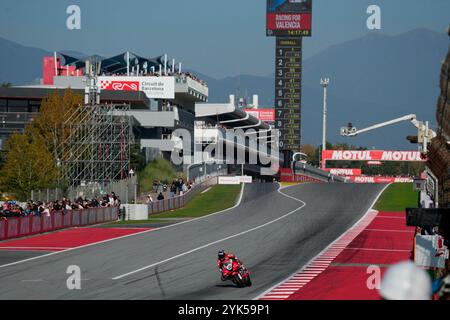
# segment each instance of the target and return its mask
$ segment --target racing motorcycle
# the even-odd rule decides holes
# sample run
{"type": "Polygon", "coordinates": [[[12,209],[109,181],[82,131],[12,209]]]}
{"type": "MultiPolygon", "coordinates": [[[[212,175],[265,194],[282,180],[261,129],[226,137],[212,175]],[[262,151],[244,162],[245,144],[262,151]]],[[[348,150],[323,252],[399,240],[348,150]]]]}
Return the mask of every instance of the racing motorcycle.
{"type": "Polygon", "coordinates": [[[222,274],[223,278],[227,280],[231,280],[233,283],[239,287],[251,286],[252,284],[250,278],[250,273],[244,265],[238,263],[233,259],[229,259],[223,263],[222,270],[222,274]]]}

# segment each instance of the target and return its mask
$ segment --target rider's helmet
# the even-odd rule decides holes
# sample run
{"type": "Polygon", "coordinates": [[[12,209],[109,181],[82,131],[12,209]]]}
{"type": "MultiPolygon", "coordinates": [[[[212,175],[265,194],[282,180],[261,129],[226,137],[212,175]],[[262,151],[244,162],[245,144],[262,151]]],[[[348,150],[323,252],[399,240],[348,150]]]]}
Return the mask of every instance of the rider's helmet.
{"type": "Polygon", "coordinates": [[[218,253],[218,258],[219,260],[223,260],[225,256],[225,254],[224,250],[220,250],[218,253]]]}

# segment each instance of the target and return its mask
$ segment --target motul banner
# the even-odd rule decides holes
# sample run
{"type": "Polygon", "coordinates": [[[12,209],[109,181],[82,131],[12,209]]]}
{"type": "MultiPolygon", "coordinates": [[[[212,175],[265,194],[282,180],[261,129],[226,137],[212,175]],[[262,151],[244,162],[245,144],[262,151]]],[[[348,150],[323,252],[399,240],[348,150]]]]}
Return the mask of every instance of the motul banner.
{"type": "Polygon", "coordinates": [[[275,109],[244,109],[244,111],[262,121],[269,122],[274,122],[275,120],[275,109]]]}
{"type": "Polygon", "coordinates": [[[412,183],[413,179],[409,177],[395,177],[373,176],[349,176],[345,178],[347,178],[349,182],[356,183],[378,183],[382,184],[395,183],[412,183]]]}
{"type": "Polygon", "coordinates": [[[359,176],[362,174],[362,170],[361,169],[349,168],[326,168],[325,170],[330,172],[331,174],[341,176],[359,176]]]}
{"type": "Polygon", "coordinates": [[[98,77],[99,86],[101,90],[124,91],[141,91],[145,93],[148,98],[175,99],[175,77],[123,77],[104,76],[106,77],[98,77]]]}
{"type": "Polygon", "coordinates": [[[322,153],[322,160],[332,160],[355,161],[416,161],[423,162],[427,160],[421,157],[421,153],[418,151],[396,151],[374,150],[323,150],[322,153]]]}

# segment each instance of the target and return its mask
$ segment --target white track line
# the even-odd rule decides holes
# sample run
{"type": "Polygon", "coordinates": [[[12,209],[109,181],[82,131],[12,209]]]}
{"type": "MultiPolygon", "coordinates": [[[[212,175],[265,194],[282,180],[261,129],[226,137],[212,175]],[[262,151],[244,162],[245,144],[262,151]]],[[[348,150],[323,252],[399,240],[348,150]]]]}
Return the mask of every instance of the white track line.
{"type": "MultiPolygon", "coordinates": [[[[285,299],[289,297],[284,295],[280,296],[273,294],[273,290],[287,283],[292,283],[293,279],[298,279],[297,276],[301,276],[303,271],[309,269],[313,266],[326,267],[323,271],[318,271],[316,276],[323,272],[330,263],[322,263],[324,262],[317,263],[316,260],[331,249],[341,248],[343,252],[343,246],[339,242],[346,239],[350,240],[352,237],[348,234],[354,234],[353,230],[363,221],[370,215],[373,210],[372,208],[376,202],[385,190],[390,184],[389,184],[384,187],[376,197],[369,207],[365,214],[352,226],[348,230],[344,231],[341,235],[318,254],[305,264],[303,267],[275,285],[271,287],[253,299],[253,300],[268,299],[278,298],[279,299],[285,299]]],[[[297,289],[300,289],[305,285],[303,284],[302,286],[297,289]]],[[[353,236],[356,237],[359,233],[353,236]]]]}
{"type": "Polygon", "coordinates": [[[160,261],[129,272],[116,276],[111,279],[118,280],[131,275],[148,269],[190,254],[197,251],[204,249],[211,246],[246,234],[260,229],[277,222],[283,219],[288,217],[301,209],[306,206],[306,203],[301,200],[295,198],[285,194],[280,191],[281,187],[277,190],[281,194],[287,197],[295,200],[302,203],[301,206],[275,219],[260,225],[233,235],[211,242],[193,249],[160,261]]]}
{"type": "Polygon", "coordinates": [[[245,184],[242,184],[238,201],[233,207],[220,211],[204,216],[184,221],[170,225],[152,229],[140,232],[111,239],[109,239],[77,247],[71,248],[66,250],[54,252],[38,256],[14,262],[8,264],[0,265],[0,269],[3,268],[43,258],[75,250],[92,246],[117,240],[135,236],[140,235],[145,233],[154,232],[168,228],[178,226],[185,223],[188,223],[206,218],[215,215],[224,213],[229,211],[239,206],[242,200],[244,188],[245,184]]]}
{"type": "Polygon", "coordinates": [[[374,248],[360,248],[348,247],[350,248],[345,248],[345,250],[350,250],[367,251],[375,251],[392,252],[410,252],[413,250],[403,249],[392,249],[374,248]]]}
{"type": "Polygon", "coordinates": [[[363,231],[385,232],[400,233],[411,233],[411,231],[409,230],[396,230],[374,229],[370,229],[368,228],[363,231]]]}

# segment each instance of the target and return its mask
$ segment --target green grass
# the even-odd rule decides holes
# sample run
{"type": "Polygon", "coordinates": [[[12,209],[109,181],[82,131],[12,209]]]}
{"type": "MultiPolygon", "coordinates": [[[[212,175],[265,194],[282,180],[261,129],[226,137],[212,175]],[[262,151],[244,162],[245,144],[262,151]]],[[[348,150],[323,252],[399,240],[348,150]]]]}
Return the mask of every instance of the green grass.
{"type": "Polygon", "coordinates": [[[241,188],[241,185],[215,185],[207,192],[198,194],[196,197],[183,208],[168,212],[152,215],[151,218],[175,218],[198,217],[229,208],[235,204],[241,188]]]}
{"type": "Polygon", "coordinates": [[[163,219],[184,218],[194,218],[203,216],[235,206],[241,187],[240,185],[215,185],[208,191],[204,193],[201,193],[196,196],[183,208],[158,214],[151,215],[151,218],[147,220],[131,221],[122,221],[116,222],[113,224],[134,224],[157,223],[173,222],[173,220],[165,220],[163,219]]]}
{"type": "Polygon", "coordinates": [[[414,191],[411,183],[396,183],[390,185],[383,193],[375,205],[375,209],[381,211],[404,211],[408,207],[412,208],[417,207],[418,196],[418,192],[414,191]]]}

